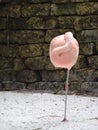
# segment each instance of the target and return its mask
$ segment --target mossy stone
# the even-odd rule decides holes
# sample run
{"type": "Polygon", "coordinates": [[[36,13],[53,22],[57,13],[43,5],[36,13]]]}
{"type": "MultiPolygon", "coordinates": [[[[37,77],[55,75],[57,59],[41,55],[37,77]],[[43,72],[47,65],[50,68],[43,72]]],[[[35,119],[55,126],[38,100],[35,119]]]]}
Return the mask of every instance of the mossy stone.
{"type": "Polygon", "coordinates": [[[75,15],[76,14],[76,10],[75,7],[76,9],[75,5],[74,5],[71,3],[67,3],[65,4],[52,4],[51,7],[51,15],[53,16],[66,15],[70,15],[68,14],[72,15],[75,15]]]}
{"type": "Polygon", "coordinates": [[[41,56],[42,53],[41,46],[37,44],[32,45],[34,44],[30,45],[26,45],[22,46],[19,47],[19,51],[20,57],[28,57],[37,56],[41,56]]]}
{"type": "Polygon", "coordinates": [[[89,66],[95,69],[98,69],[98,55],[93,55],[95,56],[90,56],[86,59],[88,59],[89,66]]]}
{"type": "Polygon", "coordinates": [[[84,44],[80,44],[80,54],[85,55],[93,55],[94,54],[94,50],[95,46],[94,43],[82,43],[84,44]]]}
{"type": "Polygon", "coordinates": [[[45,57],[43,56],[39,57],[29,58],[28,57],[25,61],[26,66],[30,69],[35,70],[40,70],[45,69],[45,65],[47,61],[45,57]]]}
{"type": "Polygon", "coordinates": [[[51,29],[55,28],[58,24],[57,19],[56,18],[46,17],[41,18],[43,17],[39,18],[41,17],[30,17],[32,18],[28,19],[26,23],[27,23],[28,28],[32,29],[30,28],[35,29],[51,29]]]}
{"type": "Polygon", "coordinates": [[[21,31],[17,30],[19,31],[10,31],[10,40],[9,38],[11,44],[12,43],[24,44],[33,43],[40,43],[44,42],[44,38],[45,32],[43,31],[36,31],[38,30],[34,31],[27,31],[23,30],[25,31],[21,31]]]}
{"type": "Polygon", "coordinates": [[[25,69],[25,66],[22,60],[22,59],[17,58],[15,59],[14,60],[14,71],[19,71],[25,69]]]}
{"type": "Polygon", "coordinates": [[[49,14],[50,8],[50,4],[36,4],[32,5],[27,5],[22,7],[22,17],[26,17],[37,16],[48,16],[49,14]]]}
{"type": "Polygon", "coordinates": [[[21,10],[20,12],[21,6],[19,5],[10,5],[12,4],[0,7],[0,16],[5,17],[12,17],[16,18],[21,16],[21,10]],[[3,12],[3,13],[2,14],[2,12],[3,12]]]}
{"type": "Polygon", "coordinates": [[[31,83],[37,81],[37,77],[35,72],[31,70],[24,70],[19,72],[18,72],[16,77],[17,81],[30,83],[31,81],[31,83]]]}
{"type": "Polygon", "coordinates": [[[88,64],[87,63],[85,56],[81,55],[78,57],[78,59],[74,67],[76,69],[82,68],[86,68],[88,64]]]}

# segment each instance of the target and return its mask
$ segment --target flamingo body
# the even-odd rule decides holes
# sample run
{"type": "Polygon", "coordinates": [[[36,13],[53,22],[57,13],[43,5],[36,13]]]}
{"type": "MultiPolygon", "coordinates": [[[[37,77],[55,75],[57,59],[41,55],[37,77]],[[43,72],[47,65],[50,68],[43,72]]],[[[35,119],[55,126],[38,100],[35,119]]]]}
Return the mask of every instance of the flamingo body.
{"type": "Polygon", "coordinates": [[[50,46],[50,59],[52,63],[55,67],[66,68],[70,70],[71,69],[73,65],[75,65],[76,62],[78,57],[79,49],[78,43],[76,39],[74,38],[72,33],[71,32],[67,32],[67,33],[57,36],[56,37],[52,39],[50,46]]]}

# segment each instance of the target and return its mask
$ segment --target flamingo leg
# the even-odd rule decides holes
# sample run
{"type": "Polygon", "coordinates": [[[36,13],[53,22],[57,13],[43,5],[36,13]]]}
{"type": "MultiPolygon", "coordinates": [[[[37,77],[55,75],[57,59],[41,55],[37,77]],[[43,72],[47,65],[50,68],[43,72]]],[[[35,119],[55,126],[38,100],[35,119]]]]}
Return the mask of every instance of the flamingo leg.
{"type": "Polygon", "coordinates": [[[64,117],[63,121],[66,121],[67,120],[66,117],[67,104],[67,96],[69,88],[68,84],[69,78],[69,71],[71,70],[67,70],[67,75],[65,87],[65,104],[64,117]]]}

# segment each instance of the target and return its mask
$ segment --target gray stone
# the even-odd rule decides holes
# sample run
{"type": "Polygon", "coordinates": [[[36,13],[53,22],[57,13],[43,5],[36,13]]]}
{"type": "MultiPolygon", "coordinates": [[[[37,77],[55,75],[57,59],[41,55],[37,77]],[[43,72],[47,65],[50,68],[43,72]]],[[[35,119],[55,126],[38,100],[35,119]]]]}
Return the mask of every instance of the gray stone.
{"type": "Polygon", "coordinates": [[[0,69],[4,69],[13,68],[13,66],[12,59],[8,58],[3,58],[3,56],[0,60],[0,69]]]}
{"type": "Polygon", "coordinates": [[[81,55],[79,55],[78,59],[74,67],[74,68],[78,69],[82,68],[86,68],[88,64],[87,63],[85,56],[81,55]]]}
{"type": "Polygon", "coordinates": [[[62,90],[64,89],[64,83],[62,82],[36,82],[32,84],[28,84],[27,89],[34,90],[41,90],[52,91],[53,93],[57,93],[62,90]]]}
{"type": "Polygon", "coordinates": [[[70,26],[70,29],[73,29],[74,28],[73,21],[73,17],[71,16],[65,16],[67,17],[63,16],[59,16],[58,19],[59,24],[58,25],[59,28],[64,28],[68,29],[70,26]]]}
{"type": "Polygon", "coordinates": [[[4,81],[2,82],[3,90],[18,90],[26,88],[26,84],[25,83],[17,82],[8,81],[4,81]]]}
{"type": "Polygon", "coordinates": [[[81,92],[81,83],[79,82],[70,82],[69,85],[69,91],[76,91],[81,92]]]}
{"type": "Polygon", "coordinates": [[[59,70],[55,70],[57,71],[42,71],[41,73],[42,77],[42,81],[48,81],[46,82],[52,81],[50,82],[56,81],[60,82],[61,81],[65,81],[66,75],[65,71],[61,70],[63,71],[59,70]]]}
{"type": "Polygon", "coordinates": [[[98,36],[97,38],[98,30],[84,30],[80,32],[82,33],[81,34],[79,33],[77,34],[78,36],[77,35],[78,41],[85,42],[94,42],[98,41],[98,36]]]}
{"type": "Polygon", "coordinates": [[[65,3],[69,2],[69,0],[52,0],[53,3],[65,3]]]}
{"type": "Polygon", "coordinates": [[[11,31],[10,34],[10,42],[13,43],[23,44],[34,43],[39,43],[40,41],[40,43],[44,42],[44,40],[45,32],[43,31],[21,31],[17,30],[19,31],[11,31]]]}
{"type": "Polygon", "coordinates": [[[93,55],[93,54],[95,50],[94,51],[95,46],[94,43],[81,43],[80,45],[79,43],[80,50],[80,54],[85,55],[93,55]]]}
{"type": "Polygon", "coordinates": [[[87,15],[94,14],[98,14],[98,3],[94,2],[89,3],[91,2],[85,3],[86,2],[82,3],[78,3],[76,6],[76,11],[78,15],[87,15]]]}
{"type": "Polygon", "coordinates": [[[28,58],[25,60],[25,64],[29,69],[36,70],[40,70],[45,69],[45,65],[47,61],[47,60],[48,59],[43,56],[40,57],[28,58]]]}
{"type": "Polygon", "coordinates": [[[20,17],[21,13],[20,9],[21,9],[20,5],[10,5],[12,4],[0,7],[0,16],[3,17],[16,17],[14,18],[20,17]],[[2,14],[2,12],[3,12],[3,13],[2,14]]]}
{"type": "Polygon", "coordinates": [[[48,16],[49,17],[32,17],[29,19],[28,19],[26,23],[28,28],[31,29],[53,29],[57,27],[58,25],[58,23],[57,18],[52,17],[54,18],[52,18],[48,16]]]}
{"type": "Polygon", "coordinates": [[[55,70],[56,69],[53,65],[50,60],[50,58],[47,58],[47,60],[45,64],[45,69],[48,70],[55,70]]]}
{"type": "Polygon", "coordinates": [[[4,18],[0,18],[0,29],[6,29],[6,19],[4,18]]]}
{"type": "Polygon", "coordinates": [[[96,50],[98,53],[98,42],[96,42],[96,50]]]}
{"type": "Polygon", "coordinates": [[[5,43],[7,43],[7,39],[6,35],[7,35],[6,31],[0,31],[0,44],[5,43]]]}
{"type": "Polygon", "coordinates": [[[85,82],[83,83],[82,83],[81,87],[81,91],[84,92],[89,92],[93,94],[98,96],[98,82],[85,82]]]}
{"type": "Polygon", "coordinates": [[[30,0],[31,3],[47,3],[51,1],[52,0],[35,0],[37,1],[33,0],[30,0]]]}
{"type": "Polygon", "coordinates": [[[22,70],[24,71],[20,71],[19,74],[18,72],[16,77],[17,81],[22,82],[30,82],[28,83],[32,82],[30,83],[37,81],[38,80],[37,77],[36,73],[34,71],[30,70],[22,70]]]}
{"type": "Polygon", "coordinates": [[[16,59],[15,58],[13,62],[15,63],[13,63],[14,69],[15,71],[19,71],[25,69],[25,66],[23,61],[21,60],[23,59],[17,58],[16,59]]]}
{"type": "Polygon", "coordinates": [[[14,57],[18,57],[19,55],[19,49],[17,45],[13,45],[9,44],[10,45],[2,45],[2,47],[0,49],[0,53],[2,57],[11,57],[9,58],[14,57]]]}
{"type": "Polygon", "coordinates": [[[34,56],[32,57],[37,56],[41,56],[42,52],[41,46],[37,44],[33,44],[35,45],[24,45],[19,47],[19,51],[20,57],[31,57],[34,56]]]}
{"type": "Polygon", "coordinates": [[[81,15],[85,15],[90,14],[91,10],[91,5],[88,3],[80,3],[76,4],[76,10],[77,14],[81,15]]]}
{"type": "Polygon", "coordinates": [[[50,4],[35,4],[31,5],[27,5],[22,7],[22,17],[26,17],[37,16],[48,16],[49,14],[50,8],[50,4]]]}
{"type": "Polygon", "coordinates": [[[3,70],[0,70],[0,81],[14,81],[15,79],[15,71],[14,73],[13,69],[7,69],[3,70]]]}
{"type": "Polygon", "coordinates": [[[4,90],[3,89],[1,82],[0,85],[0,91],[4,90]]]}
{"type": "Polygon", "coordinates": [[[72,70],[71,69],[70,76],[70,81],[75,82],[79,82],[90,81],[94,81],[96,77],[95,75],[95,71],[93,69],[89,69],[85,68],[86,69],[72,70]]]}
{"type": "Polygon", "coordinates": [[[51,15],[53,16],[57,16],[62,15],[60,16],[65,15],[75,15],[76,13],[76,8],[74,4],[70,3],[65,3],[67,4],[52,4],[51,7],[51,15]]]}
{"type": "Polygon", "coordinates": [[[98,55],[93,55],[95,56],[90,56],[87,58],[88,60],[89,65],[91,68],[98,69],[98,55]]]}

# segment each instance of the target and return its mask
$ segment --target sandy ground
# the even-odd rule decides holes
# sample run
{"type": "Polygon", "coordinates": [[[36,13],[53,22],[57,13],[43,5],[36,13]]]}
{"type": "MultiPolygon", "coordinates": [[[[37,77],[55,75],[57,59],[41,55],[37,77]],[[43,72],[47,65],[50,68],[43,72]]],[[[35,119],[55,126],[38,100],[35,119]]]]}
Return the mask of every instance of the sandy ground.
{"type": "Polygon", "coordinates": [[[61,122],[63,118],[64,110],[64,95],[55,95],[47,93],[43,93],[23,92],[0,92],[0,130],[98,130],[98,97],[83,96],[69,95],[68,96],[67,116],[68,120],[67,122],[61,122]]]}

